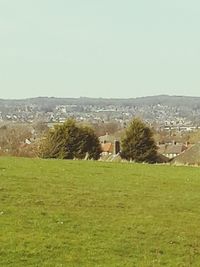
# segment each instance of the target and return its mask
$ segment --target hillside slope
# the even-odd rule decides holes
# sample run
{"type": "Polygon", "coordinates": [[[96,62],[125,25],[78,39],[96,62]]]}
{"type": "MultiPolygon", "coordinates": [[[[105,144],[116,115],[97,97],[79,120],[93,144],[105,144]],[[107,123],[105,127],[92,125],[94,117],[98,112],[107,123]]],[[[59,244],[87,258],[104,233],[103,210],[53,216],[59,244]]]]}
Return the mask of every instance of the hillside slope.
{"type": "Polygon", "coordinates": [[[124,163],[112,163],[75,161],[27,159],[19,158],[0,158],[0,225],[1,229],[0,242],[0,258],[1,266],[49,266],[89,266],[132,266],[199,266],[200,258],[200,236],[199,227],[200,215],[199,211],[200,195],[200,169],[189,167],[155,166],[124,163]]]}

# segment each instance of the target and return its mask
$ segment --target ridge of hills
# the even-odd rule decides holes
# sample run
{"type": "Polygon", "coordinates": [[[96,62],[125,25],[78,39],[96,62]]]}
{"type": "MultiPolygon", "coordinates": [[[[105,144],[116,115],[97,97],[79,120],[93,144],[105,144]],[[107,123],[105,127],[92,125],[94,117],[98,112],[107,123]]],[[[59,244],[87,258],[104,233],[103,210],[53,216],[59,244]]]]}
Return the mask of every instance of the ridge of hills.
{"type": "Polygon", "coordinates": [[[6,105],[25,104],[31,104],[40,105],[46,103],[54,106],[55,105],[80,104],[93,105],[91,104],[102,105],[145,105],[156,105],[156,104],[172,106],[183,107],[191,107],[200,108],[200,97],[188,96],[182,96],[158,95],[153,96],[149,96],[133,98],[93,98],[87,97],[71,98],[49,97],[40,97],[21,99],[0,99],[0,106],[6,105]]]}
{"type": "Polygon", "coordinates": [[[156,95],[158,96],[150,96],[134,98],[91,98],[87,97],[73,98],[41,97],[22,99],[0,99],[0,121],[7,121],[30,122],[36,119],[48,122],[61,122],[65,120],[69,117],[73,117],[79,120],[88,120],[93,123],[99,121],[108,121],[127,122],[135,116],[140,117],[148,122],[168,125],[178,127],[186,126],[195,127],[199,126],[200,108],[200,97],[184,96],[156,95]]]}

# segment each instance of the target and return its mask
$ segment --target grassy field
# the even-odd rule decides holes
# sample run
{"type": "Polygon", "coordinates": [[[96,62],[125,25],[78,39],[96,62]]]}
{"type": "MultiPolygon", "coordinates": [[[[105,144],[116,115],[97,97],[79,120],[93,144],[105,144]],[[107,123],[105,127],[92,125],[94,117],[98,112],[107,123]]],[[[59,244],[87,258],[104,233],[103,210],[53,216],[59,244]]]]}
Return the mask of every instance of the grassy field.
{"type": "Polygon", "coordinates": [[[1,229],[0,242],[0,266],[10,266],[14,267],[29,266],[67,267],[76,266],[86,267],[107,266],[119,267],[124,266],[150,267],[157,266],[200,266],[200,168],[163,166],[154,166],[138,164],[77,161],[47,160],[14,158],[0,158],[0,225],[1,229]]]}

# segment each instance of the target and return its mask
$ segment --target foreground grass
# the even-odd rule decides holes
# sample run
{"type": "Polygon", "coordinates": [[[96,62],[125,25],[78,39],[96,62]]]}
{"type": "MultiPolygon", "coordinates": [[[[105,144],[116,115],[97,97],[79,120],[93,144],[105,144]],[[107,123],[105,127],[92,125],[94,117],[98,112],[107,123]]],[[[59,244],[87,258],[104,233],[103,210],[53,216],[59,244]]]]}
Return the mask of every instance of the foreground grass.
{"type": "Polygon", "coordinates": [[[0,158],[0,225],[1,229],[0,242],[0,266],[46,266],[50,267],[61,266],[79,266],[90,267],[101,266],[145,266],[200,266],[200,214],[199,210],[200,202],[200,169],[188,167],[154,166],[134,164],[106,163],[95,162],[29,159],[9,158],[0,158]]]}

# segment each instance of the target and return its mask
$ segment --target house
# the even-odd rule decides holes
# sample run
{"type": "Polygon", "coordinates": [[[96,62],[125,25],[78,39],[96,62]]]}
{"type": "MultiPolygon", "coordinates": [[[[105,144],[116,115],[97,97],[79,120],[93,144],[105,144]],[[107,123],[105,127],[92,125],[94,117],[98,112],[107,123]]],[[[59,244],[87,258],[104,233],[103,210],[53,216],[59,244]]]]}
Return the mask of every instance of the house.
{"type": "Polygon", "coordinates": [[[188,148],[186,145],[182,144],[176,144],[175,142],[171,144],[164,144],[158,145],[158,153],[170,159],[172,159],[178,156],[179,155],[188,148]]]}
{"type": "Polygon", "coordinates": [[[113,136],[111,134],[110,136],[107,132],[106,135],[102,136],[99,137],[100,145],[101,143],[102,154],[104,155],[113,154],[115,155],[119,153],[120,151],[120,141],[116,140],[117,139],[113,136]]]}
{"type": "Polygon", "coordinates": [[[176,164],[191,165],[200,165],[200,143],[196,143],[198,144],[195,144],[190,147],[182,153],[172,160],[172,163],[176,164]]]}
{"type": "Polygon", "coordinates": [[[114,143],[115,137],[113,135],[109,135],[107,132],[106,135],[102,136],[99,137],[99,140],[101,144],[108,143],[114,143]]]}
{"type": "Polygon", "coordinates": [[[102,154],[105,154],[103,155],[108,154],[113,154],[113,144],[109,142],[110,143],[102,143],[101,146],[102,154]]]}

